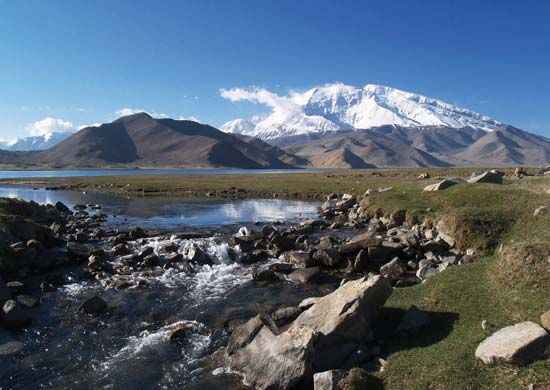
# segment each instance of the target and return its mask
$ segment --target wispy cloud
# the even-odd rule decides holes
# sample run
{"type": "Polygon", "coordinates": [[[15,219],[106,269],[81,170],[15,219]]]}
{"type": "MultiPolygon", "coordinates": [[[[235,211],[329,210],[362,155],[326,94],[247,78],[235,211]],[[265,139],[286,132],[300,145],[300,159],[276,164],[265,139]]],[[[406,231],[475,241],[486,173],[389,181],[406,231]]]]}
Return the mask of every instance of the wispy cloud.
{"type": "Polygon", "coordinates": [[[277,115],[288,116],[302,111],[302,109],[296,101],[293,93],[288,96],[280,96],[264,88],[254,87],[249,88],[242,88],[220,89],[219,93],[224,98],[233,102],[242,101],[248,101],[265,105],[272,109],[273,113],[277,115]]]}
{"type": "Polygon", "coordinates": [[[46,118],[36,121],[28,125],[27,128],[32,136],[42,136],[49,137],[52,133],[57,132],[74,132],[77,128],[72,122],[57,118],[47,117],[46,118]]]}
{"type": "Polygon", "coordinates": [[[122,108],[115,111],[115,114],[119,117],[131,115],[138,113],[144,112],[155,118],[168,118],[169,116],[165,113],[159,113],[154,110],[150,111],[143,109],[131,108],[125,107],[127,108],[122,108]]]}
{"type": "Polygon", "coordinates": [[[181,120],[187,120],[191,121],[198,122],[200,123],[200,119],[194,116],[190,116],[186,117],[184,116],[180,116],[176,119],[181,120]]]}

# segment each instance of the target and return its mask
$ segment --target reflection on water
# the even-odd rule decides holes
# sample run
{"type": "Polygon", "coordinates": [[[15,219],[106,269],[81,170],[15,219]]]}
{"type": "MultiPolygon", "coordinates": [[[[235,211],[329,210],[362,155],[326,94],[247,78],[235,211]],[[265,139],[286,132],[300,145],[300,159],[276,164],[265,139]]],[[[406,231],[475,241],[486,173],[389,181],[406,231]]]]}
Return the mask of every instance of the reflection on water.
{"type": "Polygon", "coordinates": [[[271,199],[247,200],[197,200],[154,198],[131,198],[95,193],[82,193],[74,191],[54,191],[18,186],[2,186],[0,190],[0,197],[20,198],[26,200],[32,200],[41,204],[55,204],[58,200],[71,207],[78,203],[87,204],[100,204],[103,212],[109,215],[108,225],[119,227],[134,225],[145,227],[161,229],[175,229],[186,226],[195,227],[209,227],[258,221],[263,222],[280,220],[293,221],[305,218],[316,217],[317,203],[291,200],[271,199]]]}

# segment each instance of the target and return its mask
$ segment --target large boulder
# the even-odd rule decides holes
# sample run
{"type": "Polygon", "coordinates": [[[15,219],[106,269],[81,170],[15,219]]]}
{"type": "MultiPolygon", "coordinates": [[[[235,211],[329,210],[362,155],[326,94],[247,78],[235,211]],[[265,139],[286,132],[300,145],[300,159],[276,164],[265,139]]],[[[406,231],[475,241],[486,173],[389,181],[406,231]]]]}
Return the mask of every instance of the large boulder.
{"type": "Polygon", "coordinates": [[[539,325],[530,321],[526,321],[501,329],[480,343],[475,352],[475,357],[479,360],[486,364],[508,363],[511,364],[523,365],[544,357],[550,340],[547,332],[539,325]]]}
{"type": "Polygon", "coordinates": [[[364,341],[371,330],[371,325],[381,308],[392,293],[392,287],[388,280],[381,276],[372,276],[348,282],[326,296],[311,300],[307,307],[283,332],[279,332],[272,326],[267,326],[260,317],[256,317],[235,330],[230,339],[227,351],[231,369],[242,374],[245,384],[256,389],[285,389],[300,383],[312,383],[314,373],[339,368],[345,363],[347,357],[364,341]]]}
{"type": "Polygon", "coordinates": [[[500,174],[489,171],[488,171],[479,175],[471,177],[471,178],[466,181],[469,183],[483,183],[502,184],[503,182],[502,177],[500,174]]]}

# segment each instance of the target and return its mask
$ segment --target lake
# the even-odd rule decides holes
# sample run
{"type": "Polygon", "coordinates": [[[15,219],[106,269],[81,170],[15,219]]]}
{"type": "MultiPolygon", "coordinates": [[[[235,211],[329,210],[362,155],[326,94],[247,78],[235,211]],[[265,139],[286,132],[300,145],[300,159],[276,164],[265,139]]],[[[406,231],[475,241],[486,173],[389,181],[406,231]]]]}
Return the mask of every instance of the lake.
{"type": "Polygon", "coordinates": [[[0,179],[38,178],[57,177],[101,176],[124,175],[156,175],[179,174],[270,174],[316,172],[320,172],[327,171],[327,169],[135,169],[119,170],[115,169],[109,170],[99,170],[91,169],[89,170],[0,170],[0,179]]]}
{"type": "Polygon", "coordinates": [[[173,230],[186,227],[214,227],[243,223],[285,221],[292,222],[302,219],[317,217],[318,202],[276,199],[214,200],[209,199],[199,200],[191,200],[179,198],[133,198],[97,193],[85,193],[74,191],[56,191],[40,189],[35,189],[25,186],[0,186],[0,197],[18,198],[43,204],[55,204],[58,200],[72,208],[75,204],[100,205],[102,212],[108,215],[107,223],[113,227],[120,228],[137,225],[146,228],[165,230],[173,230]]]}

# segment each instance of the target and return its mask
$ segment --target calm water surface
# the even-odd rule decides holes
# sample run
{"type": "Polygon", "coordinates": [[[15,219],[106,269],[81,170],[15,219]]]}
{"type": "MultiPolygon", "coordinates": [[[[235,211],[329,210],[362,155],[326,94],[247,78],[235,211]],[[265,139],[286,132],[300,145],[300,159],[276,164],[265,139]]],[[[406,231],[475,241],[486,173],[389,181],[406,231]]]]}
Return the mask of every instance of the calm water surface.
{"type": "Polygon", "coordinates": [[[233,169],[139,169],[117,170],[97,170],[92,169],[88,170],[0,170],[0,179],[36,178],[55,177],[99,176],[126,175],[155,175],[178,174],[259,174],[282,173],[297,173],[325,171],[328,169],[233,169]]]}
{"type": "Polygon", "coordinates": [[[101,211],[109,216],[107,223],[114,227],[126,227],[136,225],[146,228],[172,230],[184,227],[213,227],[243,223],[281,221],[295,221],[306,218],[316,217],[318,202],[313,202],[277,199],[239,200],[195,200],[159,198],[131,198],[104,194],[69,191],[55,191],[40,189],[35,189],[25,186],[0,186],[0,197],[20,198],[26,200],[32,200],[41,204],[54,204],[59,200],[71,208],[76,204],[84,204],[88,205],[97,204],[102,207],[101,211]]]}

